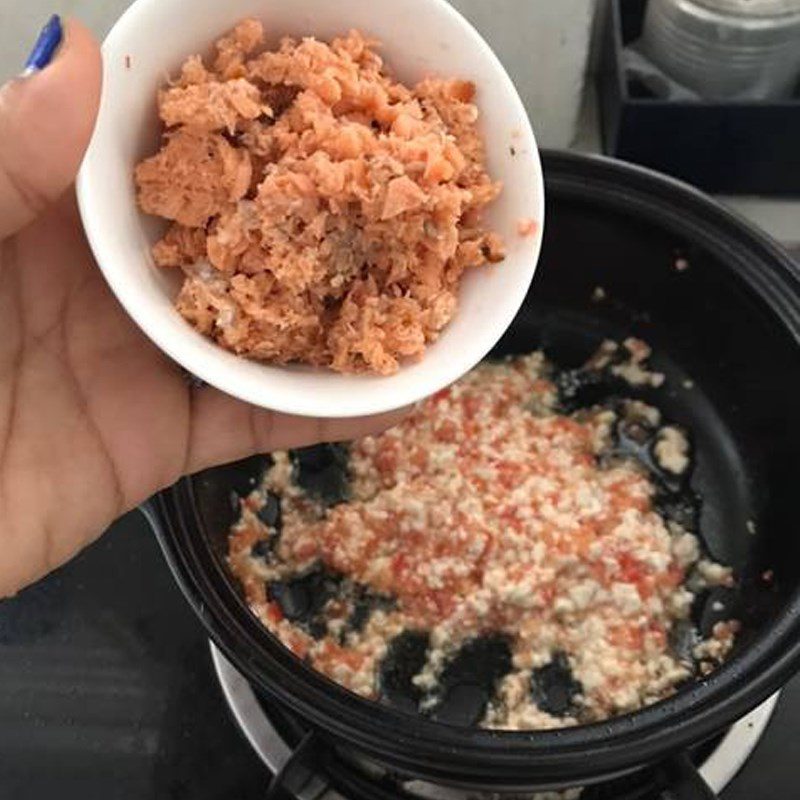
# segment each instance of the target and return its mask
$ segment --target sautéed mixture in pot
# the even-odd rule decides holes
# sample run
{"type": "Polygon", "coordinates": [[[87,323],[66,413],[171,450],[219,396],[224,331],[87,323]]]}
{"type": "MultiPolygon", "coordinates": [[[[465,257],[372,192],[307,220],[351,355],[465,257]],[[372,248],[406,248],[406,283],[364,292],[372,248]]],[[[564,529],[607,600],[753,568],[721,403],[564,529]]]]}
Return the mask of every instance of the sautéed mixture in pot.
{"type": "Polygon", "coordinates": [[[667,697],[684,683],[715,668],[729,653],[739,624],[727,612],[734,579],[730,569],[705,557],[697,532],[699,500],[689,486],[693,455],[688,432],[664,420],[658,409],[630,396],[665,379],[648,368],[649,347],[631,338],[622,345],[607,341],[582,369],[559,370],[539,352],[480,365],[459,382],[424,402],[395,429],[351,443],[274,453],[261,483],[241,504],[241,516],[229,535],[229,565],[243,586],[252,611],[279,640],[317,670],[356,694],[441,721],[499,729],[545,729],[582,724],[629,712],[667,697]],[[699,601],[705,604],[701,626],[691,622],[699,601]]]}

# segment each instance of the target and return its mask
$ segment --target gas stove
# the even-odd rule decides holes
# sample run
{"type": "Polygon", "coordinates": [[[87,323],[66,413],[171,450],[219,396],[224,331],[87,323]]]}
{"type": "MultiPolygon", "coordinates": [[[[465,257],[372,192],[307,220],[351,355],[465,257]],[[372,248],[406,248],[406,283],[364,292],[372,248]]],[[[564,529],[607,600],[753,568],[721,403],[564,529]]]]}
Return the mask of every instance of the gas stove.
{"type": "MultiPolygon", "coordinates": [[[[358,800],[348,786],[365,786],[365,780],[382,781],[382,776],[367,775],[359,764],[337,763],[333,782],[321,774],[289,773],[285,765],[301,761],[297,747],[312,748],[314,733],[300,729],[263,701],[209,644],[200,625],[179,592],[143,517],[136,512],[120,520],[102,539],[70,564],[12,599],[0,602],[0,800],[95,798],[177,800],[262,800],[269,795],[287,797],[272,777],[283,768],[285,778],[296,781],[294,796],[309,800],[358,800]]],[[[792,795],[800,775],[800,679],[793,680],[780,695],[763,705],[697,754],[705,776],[726,800],[777,800],[792,795]]],[[[431,784],[398,785],[412,797],[458,800],[466,796],[431,784]]]]}
{"type": "MultiPolygon", "coordinates": [[[[301,725],[293,730],[285,715],[265,698],[261,698],[212,642],[210,646],[212,660],[225,698],[236,721],[252,748],[274,777],[270,785],[271,790],[291,782],[298,800],[370,800],[381,792],[412,800],[473,800],[482,796],[472,791],[443,786],[420,780],[405,780],[387,775],[378,769],[356,764],[348,764],[358,781],[345,788],[336,785],[336,775],[330,776],[317,766],[320,762],[319,751],[310,757],[309,752],[314,732],[301,725]]],[[[715,792],[720,793],[728,786],[752,754],[772,719],[780,695],[776,694],[732,726],[721,736],[699,748],[694,755],[704,779],[715,792]]],[[[571,796],[568,790],[560,794],[539,793],[531,796],[532,800],[571,796]]],[[[599,786],[587,790],[587,797],[605,796],[608,787],[599,786]]]]}

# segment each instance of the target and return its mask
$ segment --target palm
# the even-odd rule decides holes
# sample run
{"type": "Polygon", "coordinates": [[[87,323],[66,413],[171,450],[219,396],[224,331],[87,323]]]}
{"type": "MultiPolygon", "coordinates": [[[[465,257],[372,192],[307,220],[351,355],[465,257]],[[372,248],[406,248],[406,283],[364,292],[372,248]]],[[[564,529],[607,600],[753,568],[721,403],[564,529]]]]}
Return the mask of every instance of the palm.
{"type": "Polygon", "coordinates": [[[387,426],[395,417],[332,421],[276,415],[248,406],[212,389],[191,389],[177,366],[164,357],[130,321],[111,294],[85,243],[71,194],[22,232],[0,243],[0,315],[5,327],[0,343],[0,597],[60,564],[97,535],[114,519],[184,473],[258,452],[328,440],[348,439],[387,426]]]}
{"type": "Polygon", "coordinates": [[[0,348],[0,517],[3,521],[4,555],[0,569],[0,587],[4,586],[3,571],[14,572],[15,552],[30,574],[40,574],[64,560],[115,517],[179,475],[190,457],[191,395],[177,368],[163,357],[128,320],[111,295],[86,249],[72,201],[59,203],[35,224],[3,243],[0,261],[0,316],[5,322],[0,348]]]}
{"type": "Polygon", "coordinates": [[[118,515],[183,474],[259,452],[329,440],[349,439],[382,428],[395,420],[394,414],[365,420],[328,421],[277,415],[248,406],[212,389],[190,388],[178,368],[164,356],[133,325],[111,295],[84,241],[72,192],[24,228],[52,198],[60,196],[73,180],[91,133],[99,99],[101,70],[99,49],[90,33],[74,20],[67,23],[65,37],[54,63],[33,77],[0,86],[0,319],[4,325],[0,342],[0,599],[61,563],[96,536],[118,515]]]}

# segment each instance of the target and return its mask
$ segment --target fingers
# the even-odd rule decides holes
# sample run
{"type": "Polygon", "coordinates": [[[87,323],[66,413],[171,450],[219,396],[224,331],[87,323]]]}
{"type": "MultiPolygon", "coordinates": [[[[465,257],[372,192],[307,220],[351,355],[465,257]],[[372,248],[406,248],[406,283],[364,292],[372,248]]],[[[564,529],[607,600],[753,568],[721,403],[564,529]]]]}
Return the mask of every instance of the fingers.
{"type": "Polygon", "coordinates": [[[325,442],[345,441],[380,432],[401,421],[407,410],[363,418],[324,420],[280,414],[248,405],[209,387],[193,390],[192,424],[185,467],[185,473],[191,473],[217,465],[234,461],[255,454],[325,442]]]}
{"type": "Polygon", "coordinates": [[[78,22],[70,21],[65,26],[62,42],[51,63],[30,76],[11,80],[0,89],[0,240],[13,233],[35,218],[47,204],[60,196],[73,182],[91,135],[99,102],[101,79],[100,51],[91,34],[78,22]]]}

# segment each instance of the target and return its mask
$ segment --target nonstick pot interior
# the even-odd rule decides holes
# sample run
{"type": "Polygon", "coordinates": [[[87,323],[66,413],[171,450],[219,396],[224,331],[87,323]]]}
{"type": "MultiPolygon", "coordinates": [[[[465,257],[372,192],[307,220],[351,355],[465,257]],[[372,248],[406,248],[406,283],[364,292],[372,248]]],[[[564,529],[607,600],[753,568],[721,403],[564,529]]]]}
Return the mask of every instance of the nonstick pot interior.
{"type": "Polygon", "coordinates": [[[258,458],[191,477],[160,497],[161,544],[189,600],[229,659],[263,692],[287,705],[336,739],[395,769],[434,780],[505,787],[576,784],[654,761],[716,732],[764,699],[792,674],[800,660],[800,538],[797,534],[800,434],[796,419],[800,386],[800,275],[789,257],[768,239],[702,195],[670,179],[604,159],[562,154],[545,154],[548,206],[544,252],[529,298],[496,353],[525,353],[542,346],[561,366],[580,365],[602,339],[638,335],[654,347],[653,365],[668,376],[665,387],[641,394],[693,433],[696,461],[692,485],[702,497],[701,535],[712,557],[735,567],[740,585],[737,614],[744,625],[735,654],[725,666],[706,679],[645,710],[599,724],[557,731],[505,733],[450,727],[390,709],[351,695],[294,658],[250,615],[224,565],[227,529],[237,513],[236,496],[248,493],[267,463],[258,458]]]}

